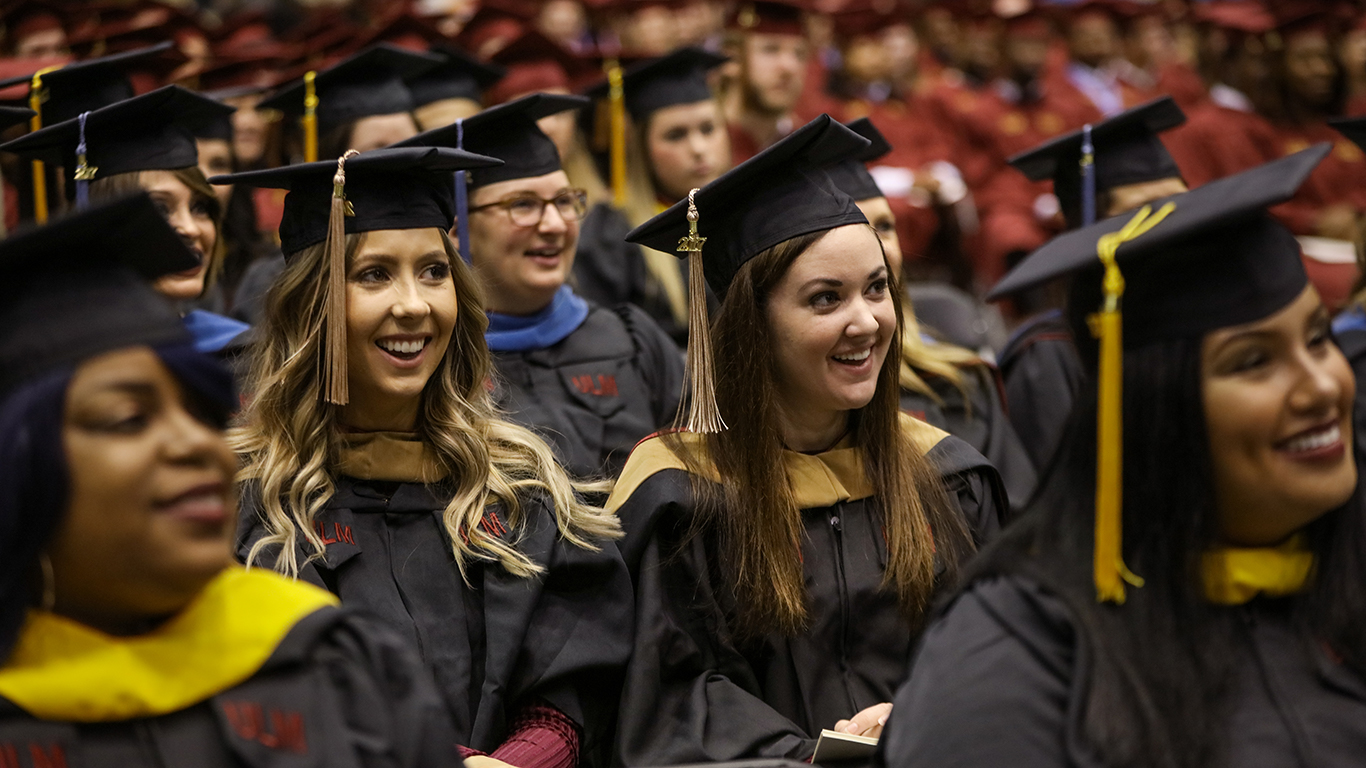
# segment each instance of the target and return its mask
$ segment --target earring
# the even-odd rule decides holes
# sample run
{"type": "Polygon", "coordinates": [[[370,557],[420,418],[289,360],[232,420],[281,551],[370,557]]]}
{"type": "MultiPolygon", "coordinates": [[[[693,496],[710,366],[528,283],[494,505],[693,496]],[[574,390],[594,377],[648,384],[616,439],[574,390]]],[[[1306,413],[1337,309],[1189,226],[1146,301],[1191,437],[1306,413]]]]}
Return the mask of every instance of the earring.
{"type": "Polygon", "coordinates": [[[40,566],[42,573],[42,594],[41,609],[47,612],[51,612],[55,606],[56,596],[55,578],[52,563],[47,553],[42,553],[39,559],[40,566]]]}

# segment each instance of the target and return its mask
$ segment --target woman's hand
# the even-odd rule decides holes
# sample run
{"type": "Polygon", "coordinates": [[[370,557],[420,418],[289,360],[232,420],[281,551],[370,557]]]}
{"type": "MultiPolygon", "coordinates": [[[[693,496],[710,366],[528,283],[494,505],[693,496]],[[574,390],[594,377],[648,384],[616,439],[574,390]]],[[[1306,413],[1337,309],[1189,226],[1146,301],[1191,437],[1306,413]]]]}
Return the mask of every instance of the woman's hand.
{"type": "Polygon", "coordinates": [[[464,765],[468,768],[516,768],[509,764],[495,758],[483,755],[473,755],[464,759],[464,765]]]}
{"type": "Polygon", "coordinates": [[[892,710],[892,703],[885,702],[867,708],[854,715],[851,719],[841,720],[836,723],[834,730],[839,732],[875,738],[879,738],[882,731],[892,710]]]}

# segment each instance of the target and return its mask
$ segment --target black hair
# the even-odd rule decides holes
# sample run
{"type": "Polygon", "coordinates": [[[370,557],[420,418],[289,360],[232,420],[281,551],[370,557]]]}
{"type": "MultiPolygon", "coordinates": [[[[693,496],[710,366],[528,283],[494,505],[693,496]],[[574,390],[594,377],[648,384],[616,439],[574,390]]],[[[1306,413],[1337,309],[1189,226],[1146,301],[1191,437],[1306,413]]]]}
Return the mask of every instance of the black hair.
{"type": "MultiPolygon", "coordinates": [[[[1043,480],[1040,491],[1020,521],[983,553],[964,583],[992,574],[1016,574],[1037,580],[1067,603],[1077,630],[1079,658],[1088,658],[1079,734],[1107,766],[1203,766],[1220,764],[1228,732],[1224,702],[1232,674],[1229,649],[1236,640],[1233,612],[1205,600],[1200,568],[1202,555],[1217,536],[1212,464],[1203,405],[1200,338],[1187,338],[1150,344],[1124,352],[1123,554],[1126,564],[1147,582],[1140,588],[1129,587],[1125,605],[1097,604],[1093,576],[1095,460],[1097,406],[1094,376],[1088,380],[1070,419],[1060,451],[1043,480]]],[[[1306,638],[1325,642],[1357,671],[1366,671],[1366,534],[1362,487],[1346,504],[1313,522],[1306,531],[1318,564],[1312,587],[1291,601],[1306,638]]]]}
{"type": "MultiPolygon", "coordinates": [[[[76,366],[68,366],[47,373],[22,384],[0,401],[0,496],[0,667],[12,651],[29,607],[40,590],[39,557],[54,536],[68,507],[69,473],[63,441],[66,394],[76,366]]],[[[202,422],[222,430],[237,403],[230,374],[217,361],[185,344],[155,348],[155,353],[184,389],[186,408],[202,422]]]]}

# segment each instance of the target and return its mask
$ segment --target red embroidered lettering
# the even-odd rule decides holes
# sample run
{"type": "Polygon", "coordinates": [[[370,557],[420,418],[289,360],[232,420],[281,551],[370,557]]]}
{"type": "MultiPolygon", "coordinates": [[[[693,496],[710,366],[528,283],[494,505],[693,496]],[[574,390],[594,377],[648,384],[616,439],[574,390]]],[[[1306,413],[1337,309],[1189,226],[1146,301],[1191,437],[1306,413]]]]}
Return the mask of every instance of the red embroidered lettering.
{"type": "Polygon", "coordinates": [[[280,710],[272,709],[270,714],[273,727],[277,737],[278,748],[301,754],[307,754],[307,747],[302,718],[301,714],[297,712],[287,712],[280,710]]]}
{"type": "Polygon", "coordinates": [[[60,744],[54,743],[50,745],[50,751],[45,751],[41,744],[29,743],[29,749],[32,760],[33,768],[66,768],[66,763],[64,751],[60,744]]]}
{"type": "Polygon", "coordinates": [[[599,395],[614,397],[618,395],[617,386],[614,375],[604,375],[599,377],[600,389],[599,395]]]}
{"type": "Polygon", "coordinates": [[[270,749],[285,750],[301,754],[307,753],[307,744],[301,713],[272,708],[266,712],[260,704],[252,702],[225,702],[222,706],[230,727],[239,738],[256,742],[270,749]],[[268,713],[271,728],[267,731],[266,724],[268,713]]]}
{"type": "Polygon", "coordinates": [[[355,541],[350,526],[341,526],[334,522],[334,529],[337,535],[338,540],[343,541],[350,544],[355,545],[355,541]]]}

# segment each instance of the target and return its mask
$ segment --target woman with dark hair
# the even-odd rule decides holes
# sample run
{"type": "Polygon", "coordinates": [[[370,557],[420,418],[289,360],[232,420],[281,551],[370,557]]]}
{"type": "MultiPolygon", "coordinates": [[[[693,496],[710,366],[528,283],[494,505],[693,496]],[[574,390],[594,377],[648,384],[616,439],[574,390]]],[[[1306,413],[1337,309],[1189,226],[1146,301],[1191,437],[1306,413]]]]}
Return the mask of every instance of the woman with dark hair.
{"type": "Polygon", "coordinates": [[[172,764],[270,766],[310,758],[331,766],[459,766],[450,719],[417,658],[389,632],[338,607],[329,593],[262,570],[248,571],[232,564],[234,458],[221,432],[235,403],[230,375],[214,360],[195,351],[177,315],[145,284],[147,279],[196,263],[145,195],[137,195],[11,238],[0,245],[0,262],[12,290],[0,304],[5,334],[0,346],[0,540],[0,752],[14,765],[153,767],[172,764]]]}
{"type": "Polygon", "coordinates": [[[243,173],[215,180],[288,190],[280,233],[287,266],[269,296],[248,382],[253,395],[231,439],[242,459],[243,500],[238,554],[244,561],[324,586],[348,604],[380,617],[419,648],[455,721],[456,738],[474,765],[496,759],[524,768],[563,768],[603,762],[615,710],[617,686],[630,644],[630,578],[612,540],[621,536],[617,519],[584,498],[606,492],[602,485],[575,482],[556,462],[548,444],[498,411],[489,387],[493,365],[483,337],[488,323],[477,282],[447,234],[453,223],[455,171],[500,167],[495,158],[442,147],[378,149],[330,161],[243,173]]]}
{"type": "Polygon", "coordinates": [[[206,120],[230,115],[232,108],[177,86],[168,86],[44,128],[3,145],[4,149],[28,157],[65,157],[68,194],[74,197],[76,208],[145,191],[199,261],[192,269],[158,278],[152,286],[176,305],[200,352],[212,353],[231,363],[240,358],[246,348],[248,325],[228,317],[192,307],[214,286],[223,263],[223,240],[220,236],[222,204],[198,166],[198,148],[191,129],[206,120]]]}
{"type": "Polygon", "coordinates": [[[631,239],[661,250],[689,251],[690,295],[702,296],[705,280],[722,300],[713,326],[699,301],[690,316],[691,413],[685,429],[646,439],[634,450],[608,503],[627,531],[621,547],[637,587],[636,643],[624,686],[617,755],[626,764],[657,765],[763,756],[810,758],[822,728],[875,737],[885,719],[923,617],[938,587],[953,583],[961,561],[996,529],[1007,505],[994,469],[968,445],[899,411],[901,310],[897,287],[875,233],[852,199],[833,186],[822,167],[866,149],[867,140],[823,115],[632,232],[631,239]]]}
{"type": "Polygon", "coordinates": [[[1263,209],[1287,198],[1329,149],[1323,145],[1055,240],[1022,262],[997,291],[1076,272],[1069,314],[1081,340],[1089,314],[1102,339],[1081,344],[1084,361],[1098,367],[1074,413],[1064,446],[1034,506],[971,569],[962,592],[928,628],[879,749],[887,766],[1342,766],[1359,764],[1366,735],[1366,513],[1352,438],[1353,375],[1329,330],[1329,315],[1305,275],[1295,239],[1263,209]]]}

